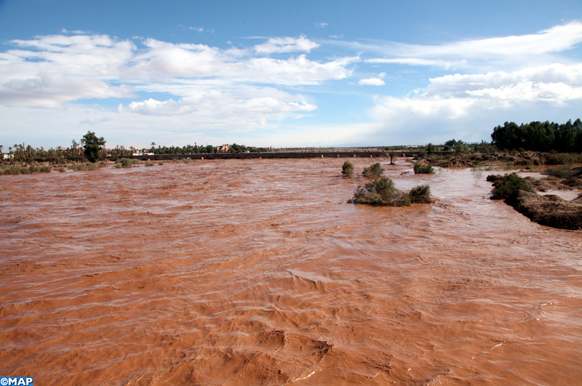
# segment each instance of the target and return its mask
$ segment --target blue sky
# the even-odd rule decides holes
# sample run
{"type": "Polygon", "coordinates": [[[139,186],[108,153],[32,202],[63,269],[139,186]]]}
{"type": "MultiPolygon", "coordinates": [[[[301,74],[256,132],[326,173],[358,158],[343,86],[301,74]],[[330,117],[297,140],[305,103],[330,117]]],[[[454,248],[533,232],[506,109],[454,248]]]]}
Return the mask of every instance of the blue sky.
{"type": "Polygon", "coordinates": [[[90,130],[105,138],[109,147],[117,145],[142,147],[154,142],[159,145],[214,144],[235,143],[259,146],[372,146],[441,143],[453,138],[472,142],[489,141],[493,127],[506,121],[525,122],[535,120],[563,122],[582,116],[582,1],[398,1],[203,1],[169,0],[164,1],[0,0],[0,142],[5,150],[17,142],[46,147],[66,146],[90,130]]]}

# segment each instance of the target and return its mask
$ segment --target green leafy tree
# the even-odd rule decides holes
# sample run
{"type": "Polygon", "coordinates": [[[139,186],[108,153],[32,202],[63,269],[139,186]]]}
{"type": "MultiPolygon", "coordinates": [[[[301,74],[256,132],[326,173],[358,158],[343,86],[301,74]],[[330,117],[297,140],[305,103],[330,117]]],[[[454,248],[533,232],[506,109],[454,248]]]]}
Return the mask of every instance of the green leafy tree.
{"type": "Polygon", "coordinates": [[[94,132],[88,131],[81,140],[82,145],[83,143],[85,157],[91,162],[94,163],[101,158],[100,150],[104,146],[106,142],[103,137],[97,137],[94,132]]]}

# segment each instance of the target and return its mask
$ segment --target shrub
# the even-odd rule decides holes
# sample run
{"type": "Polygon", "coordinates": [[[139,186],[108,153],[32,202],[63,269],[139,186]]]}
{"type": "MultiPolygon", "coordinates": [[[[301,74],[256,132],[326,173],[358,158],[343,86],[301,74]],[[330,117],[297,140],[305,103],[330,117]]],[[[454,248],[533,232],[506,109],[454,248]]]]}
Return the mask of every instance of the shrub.
{"type": "Polygon", "coordinates": [[[38,167],[34,165],[30,165],[29,168],[29,172],[32,173],[37,173],[39,172],[39,168],[38,167]]]}
{"type": "Polygon", "coordinates": [[[164,165],[163,162],[159,162],[158,165],[160,166],[164,165]]]}
{"type": "Polygon", "coordinates": [[[383,177],[374,181],[358,187],[356,189],[354,197],[354,202],[360,204],[384,205],[393,206],[407,206],[411,203],[410,198],[407,194],[396,189],[392,180],[386,177],[383,177]]]}
{"type": "Polygon", "coordinates": [[[21,173],[21,168],[18,166],[11,166],[7,171],[8,173],[6,174],[17,175],[21,173]]]}
{"type": "Polygon", "coordinates": [[[431,203],[430,192],[430,187],[427,185],[420,185],[411,189],[408,194],[410,198],[411,203],[417,203],[422,204],[427,203],[431,203]]]}
{"type": "Polygon", "coordinates": [[[345,161],[342,167],[342,173],[344,177],[350,177],[353,175],[354,167],[352,163],[348,161],[345,161]]]}
{"type": "Polygon", "coordinates": [[[61,166],[58,170],[60,172],[65,172],[66,171],[64,167],[61,166]]]}
{"type": "Polygon", "coordinates": [[[48,166],[44,166],[40,167],[40,172],[43,173],[49,173],[51,172],[51,168],[48,166]]]}
{"type": "Polygon", "coordinates": [[[417,164],[414,165],[414,173],[417,174],[432,174],[434,173],[434,169],[433,168],[431,165],[422,165],[417,163],[417,164]]]}
{"type": "Polygon", "coordinates": [[[364,176],[368,178],[373,179],[378,178],[383,174],[384,170],[381,166],[380,163],[375,163],[369,167],[365,168],[363,172],[364,176]]]}
{"type": "Polygon", "coordinates": [[[129,168],[133,167],[134,164],[138,164],[142,162],[141,161],[137,159],[121,158],[123,159],[119,160],[119,166],[114,166],[118,168],[121,167],[125,168],[129,168]]]}
{"type": "Polygon", "coordinates": [[[150,167],[154,166],[154,163],[152,163],[146,162],[145,165],[146,167],[150,167]]]}
{"type": "Polygon", "coordinates": [[[564,179],[572,178],[574,175],[574,170],[568,167],[562,167],[560,168],[549,168],[546,170],[541,172],[541,174],[548,175],[552,176],[557,178],[564,179]]]}
{"type": "Polygon", "coordinates": [[[524,178],[520,177],[515,173],[507,174],[498,178],[494,185],[491,199],[510,199],[515,198],[520,189],[529,192],[534,192],[534,190],[530,184],[524,178]]]}
{"type": "Polygon", "coordinates": [[[72,164],[67,166],[69,169],[77,171],[91,170],[95,170],[97,167],[96,165],[92,163],[90,164],[85,164],[79,163],[81,164],[72,164]]]}
{"type": "Polygon", "coordinates": [[[563,153],[557,154],[559,153],[551,152],[552,153],[548,154],[546,159],[545,164],[550,165],[558,165],[571,164],[574,162],[574,158],[571,154],[563,153]]]}

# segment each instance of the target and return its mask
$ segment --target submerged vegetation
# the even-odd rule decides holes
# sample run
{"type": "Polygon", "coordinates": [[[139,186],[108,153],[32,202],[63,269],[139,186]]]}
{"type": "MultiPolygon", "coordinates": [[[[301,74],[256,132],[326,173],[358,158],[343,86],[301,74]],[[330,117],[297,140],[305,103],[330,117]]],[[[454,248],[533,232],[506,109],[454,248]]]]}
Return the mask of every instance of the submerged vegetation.
{"type": "Polygon", "coordinates": [[[366,178],[373,179],[379,178],[382,174],[383,174],[384,170],[381,166],[380,163],[376,163],[364,169],[363,174],[366,178]]]}
{"type": "Polygon", "coordinates": [[[373,181],[357,187],[354,193],[354,198],[353,202],[357,204],[382,205],[389,206],[408,206],[414,203],[431,203],[429,186],[423,185],[412,188],[409,192],[404,192],[396,188],[392,180],[386,177],[382,177],[373,181]]]}
{"type": "Polygon", "coordinates": [[[418,163],[414,165],[414,173],[417,174],[432,174],[434,173],[434,169],[433,168],[430,164],[426,165],[423,165],[418,163]]]}
{"type": "Polygon", "coordinates": [[[348,161],[345,161],[342,167],[342,173],[344,177],[352,177],[354,171],[354,167],[352,163],[348,161]]]}
{"type": "Polygon", "coordinates": [[[136,159],[123,158],[116,162],[114,166],[116,168],[129,168],[133,167],[134,164],[140,164],[141,162],[140,160],[136,159]]]}

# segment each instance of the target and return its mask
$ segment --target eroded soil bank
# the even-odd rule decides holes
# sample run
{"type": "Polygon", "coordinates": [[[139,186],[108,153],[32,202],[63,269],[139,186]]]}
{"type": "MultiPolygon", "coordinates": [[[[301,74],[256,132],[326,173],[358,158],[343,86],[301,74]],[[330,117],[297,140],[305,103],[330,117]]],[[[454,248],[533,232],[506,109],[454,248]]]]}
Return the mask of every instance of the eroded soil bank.
{"type": "MultiPolygon", "coordinates": [[[[39,385],[111,384],[274,385],[437,385],[536,385],[577,384],[582,377],[582,233],[549,228],[534,223],[503,203],[487,199],[491,186],[480,172],[440,169],[435,175],[413,175],[412,164],[399,160],[395,166],[381,158],[382,166],[399,190],[429,183],[435,203],[398,208],[346,204],[362,177],[341,179],[342,158],[307,160],[216,160],[124,169],[104,168],[92,171],[6,176],[0,178],[0,376],[32,376],[39,385]]],[[[351,159],[358,174],[377,159],[351,159]]]]}

